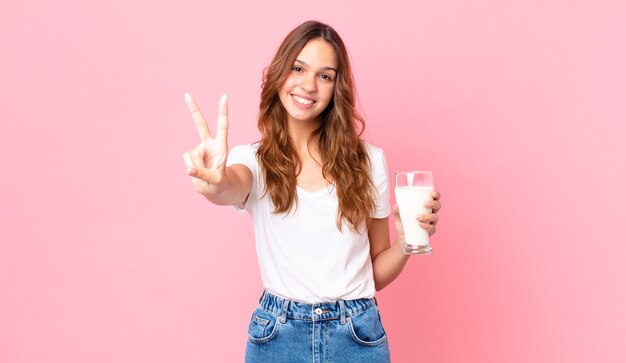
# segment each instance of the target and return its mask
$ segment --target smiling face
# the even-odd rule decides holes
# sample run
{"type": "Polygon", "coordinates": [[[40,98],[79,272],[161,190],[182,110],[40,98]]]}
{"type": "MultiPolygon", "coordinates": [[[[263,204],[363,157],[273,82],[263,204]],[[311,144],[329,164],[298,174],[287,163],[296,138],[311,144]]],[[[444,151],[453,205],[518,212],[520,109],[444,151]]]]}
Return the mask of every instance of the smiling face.
{"type": "Polygon", "coordinates": [[[326,41],[321,38],[316,38],[309,40],[297,57],[288,76],[279,90],[279,98],[287,113],[288,122],[289,126],[295,122],[320,124],[319,116],[332,100],[337,72],[337,56],[333,47],[326,41]]]}

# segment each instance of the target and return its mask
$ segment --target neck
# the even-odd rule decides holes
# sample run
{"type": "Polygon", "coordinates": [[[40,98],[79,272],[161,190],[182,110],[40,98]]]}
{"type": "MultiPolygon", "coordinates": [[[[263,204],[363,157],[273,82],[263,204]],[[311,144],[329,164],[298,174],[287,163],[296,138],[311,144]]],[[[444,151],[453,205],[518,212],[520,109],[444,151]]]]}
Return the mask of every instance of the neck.
{"type": "Polygon", "coordinates": [[[306,121],[288,120],[288,131],[293,143],[295,148],[299,150],[305,148],[309,142],[310,138],[313,133],[320,125],[320,121],[316,119],[317,120],[306,121]]]}

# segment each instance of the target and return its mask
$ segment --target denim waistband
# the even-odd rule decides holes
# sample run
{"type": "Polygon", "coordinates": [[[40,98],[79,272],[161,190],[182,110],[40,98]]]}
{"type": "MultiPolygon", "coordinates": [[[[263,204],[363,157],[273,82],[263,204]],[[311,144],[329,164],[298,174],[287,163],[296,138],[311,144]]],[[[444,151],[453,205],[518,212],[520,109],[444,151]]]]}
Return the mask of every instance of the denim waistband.
{"type": "Polygon", "coordinates": [[[375,298],[365,298],[350,300],[338,300],[335,302],[327,302],[310,304],[286,299],[275,295],[265,290],[260,300],[260,306],[265,310],[279,317],[284,324],[286,318],[300,320],[316,321],[327,320],[340,320],[343,325],[347,317],[354,316],[376,304],[375,298]]]}

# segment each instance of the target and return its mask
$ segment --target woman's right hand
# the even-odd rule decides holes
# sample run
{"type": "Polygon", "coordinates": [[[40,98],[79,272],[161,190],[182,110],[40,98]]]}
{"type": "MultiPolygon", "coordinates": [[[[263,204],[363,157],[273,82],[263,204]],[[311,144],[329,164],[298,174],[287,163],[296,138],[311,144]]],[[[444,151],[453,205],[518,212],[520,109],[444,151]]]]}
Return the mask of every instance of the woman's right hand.
{"type": "Polygon", "coordinates": [[[209,129],[206,121],[191,94],[185,93],[185,100],[197,128],[201,141],[197,146],[182,155],[187,167],[187,173],[191,178],[195,190],[202,194],[209,194],[216,195],[222,192],[226,187],[226,161],[228,153],[227,143],[228,123],[228,111],[226,94],[220,98],[216,136],[214,138],[209,129]]]}

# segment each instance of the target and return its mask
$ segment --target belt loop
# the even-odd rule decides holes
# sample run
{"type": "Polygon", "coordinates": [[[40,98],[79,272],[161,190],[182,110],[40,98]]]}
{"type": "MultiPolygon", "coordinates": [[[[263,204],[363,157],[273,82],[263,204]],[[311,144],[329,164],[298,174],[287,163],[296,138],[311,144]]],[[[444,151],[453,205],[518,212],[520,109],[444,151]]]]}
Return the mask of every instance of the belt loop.
{"type": "Polygon", "coordinates": [[[262,300],[266,293],[266,290],[263,290],[262,294],[259,299],[259,302],[260,304],[262,300]]]}
{"type": "Polygon", "coordinates": [[[340,299],[339,301],[338,299],[340,310],[340,321],[342,325],[346,324],[346,312],[345,301],[340,299]]]}
{"type": "Polygon", "coordinates": [[[378,303],[376,297],[373,297],[374,303],[377,307],[378,305],[378,303]]]}
{"type": "Polygon", "coordinates": [[[282,309],[281,314],[279,320],[282,324],[284,324],[286,323],[286,319],[288,307],[290,300],[284,299],[283,298],[282,309]]]}

